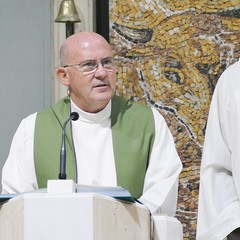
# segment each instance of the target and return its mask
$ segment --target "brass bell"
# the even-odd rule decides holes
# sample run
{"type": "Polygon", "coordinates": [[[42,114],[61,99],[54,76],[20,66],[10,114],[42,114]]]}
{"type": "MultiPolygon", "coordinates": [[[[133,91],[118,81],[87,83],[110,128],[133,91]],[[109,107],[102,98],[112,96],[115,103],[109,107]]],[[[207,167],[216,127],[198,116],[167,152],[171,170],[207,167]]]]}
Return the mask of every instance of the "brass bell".
{"type": "Polygon", "coordinates": [[[57,18],[56,17],[55,22],[81,22],[81,21],[78,15],[75,4],[73,0],[62,0],[59,10],[59,12],[57,18]]]}

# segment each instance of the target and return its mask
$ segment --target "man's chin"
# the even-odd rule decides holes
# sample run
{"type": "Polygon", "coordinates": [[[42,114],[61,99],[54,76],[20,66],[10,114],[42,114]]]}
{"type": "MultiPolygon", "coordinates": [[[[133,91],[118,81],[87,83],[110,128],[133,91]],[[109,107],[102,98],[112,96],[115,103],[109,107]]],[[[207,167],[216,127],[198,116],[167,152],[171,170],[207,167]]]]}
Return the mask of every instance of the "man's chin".
{"type": "Polygon", "coordinates": [[[109,93],[105,92],[103,93],[99,93],[95,95],[93,99],[94,99],[95,102],[107,102],[113,97],[113,93],[111,92],[112,93],[108,92],[109,93]]]}

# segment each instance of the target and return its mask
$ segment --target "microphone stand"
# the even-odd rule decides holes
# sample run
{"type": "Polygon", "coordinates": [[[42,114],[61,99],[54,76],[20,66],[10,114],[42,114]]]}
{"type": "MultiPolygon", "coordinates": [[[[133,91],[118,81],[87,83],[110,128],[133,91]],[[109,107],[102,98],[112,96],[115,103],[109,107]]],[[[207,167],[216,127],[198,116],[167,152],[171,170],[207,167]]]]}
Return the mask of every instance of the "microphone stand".
{"type": "Polygon", "coordinates": [[[66,171],[66,146],[65,141],[66,131],[66,127],[69,121],[72,120],[74,121],[78,119],[79,117],[78,113],[77,112],[73,112],[69,115],[71,116],[64,122],[62,133],[62,143],[60,153],[60,170],[58,178],[61,179],[65,179],[67,178],[66,171]]]}

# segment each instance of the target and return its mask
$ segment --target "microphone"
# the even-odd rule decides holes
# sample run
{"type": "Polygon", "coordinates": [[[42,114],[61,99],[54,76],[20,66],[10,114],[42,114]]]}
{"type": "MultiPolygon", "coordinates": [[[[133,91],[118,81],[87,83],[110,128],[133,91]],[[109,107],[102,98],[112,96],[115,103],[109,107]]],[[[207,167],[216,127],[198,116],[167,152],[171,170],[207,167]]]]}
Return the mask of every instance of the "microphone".
{"type": "Polygon", "coordinates": [[[62,130],[62,143],[60,153],[60,168],[59,179],[66,179],[66,148],[65,143],[66,127],[67,123],[71,120],[74,121],[78,120],[79,116],[80,115],[76,112],[72,112],[70,115],[70,116],[64,123],[62,130]]]}

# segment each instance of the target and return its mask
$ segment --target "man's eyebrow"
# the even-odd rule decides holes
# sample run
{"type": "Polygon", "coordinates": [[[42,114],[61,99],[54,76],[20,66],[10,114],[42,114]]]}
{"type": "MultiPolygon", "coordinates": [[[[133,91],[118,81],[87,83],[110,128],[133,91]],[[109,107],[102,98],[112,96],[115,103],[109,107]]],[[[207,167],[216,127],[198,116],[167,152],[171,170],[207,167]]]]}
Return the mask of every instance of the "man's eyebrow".
{"type": "MultiPolygon", "coordinates": [[[[106,57],[102,58],[101,57],[100,61],[110,59],[115,59],[111,56],[106,57]]],[[[87,59],[85,60],[84,60],[80,63],[91,61],[98,61],[95,59],[87,59]]]]}

